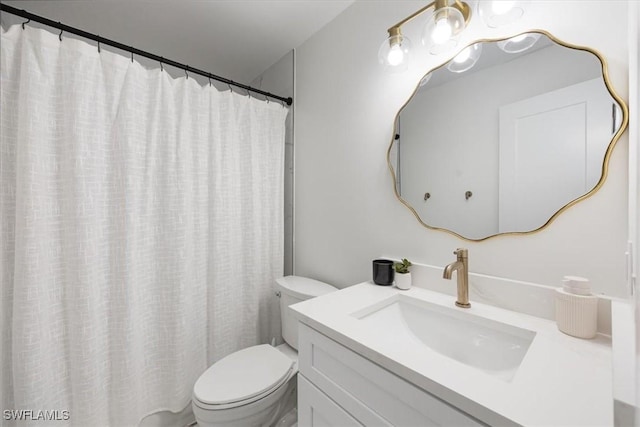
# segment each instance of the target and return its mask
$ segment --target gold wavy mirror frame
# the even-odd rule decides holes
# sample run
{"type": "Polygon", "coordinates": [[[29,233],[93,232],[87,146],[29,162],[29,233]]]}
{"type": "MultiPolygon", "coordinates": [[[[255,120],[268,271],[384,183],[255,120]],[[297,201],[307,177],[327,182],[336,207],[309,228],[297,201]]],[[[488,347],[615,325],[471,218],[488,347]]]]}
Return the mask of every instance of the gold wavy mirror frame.
{"type": "MultiPolygon", "coordinates": [[[[469,113],[460,115],[460,112],[451,108],[451,103],[448,105],[444,105],[445,100],[447,97],[443,95],[444,87],[448,85],[462,85],[463,83],[470,87],[469,85],[475,84],[475,86],[482,86],[478,80],[472,80],[477,77],[470,76],[473,73],[465,74],[465,81],[457,80],[453,83],[443,81],[450,77],[443,77],[435,72],[442,69],[441,73],[448,72],[448,74],[456,75],[456,73],[460,73],[454,68],[460,64],[453,64],[455,58],[450,61],[432,69],[425,75],[412,94],[402,107],[398,112],[395,118],[393,136],[387,152],[387,161],[393,181],[393,186],[395,194],[399,201],[407,207],[414,215],[420,224],[429,229],[436,230],[440,230],[454,235],[462,239],[470,241],[481,241],[501,235],[514,235],[534,233],[543,229],[553,221],[556,217],[569,208],[579,202],[589,197],[601,188],[608,174],[609,160],[614,147],[615,147],[616,143],[627,128],[628,120],[628,109],[626,104],[617,94],[613,88],[608,74],[607,63],[604,57],[597,51],[588,47],[574,45],[560,40],[555,37],[546,31],[542,30],[533,30],[518,34],[509,38],[501,39],[484,39],[476,41],[463,49],[459,52],[463,52],[470,49],[470,48],[477,49],[477,46],[484,47],[484,52],[489,52],[494,49],[493,45],[501,44],[500,50],[506,51],[504,46],[514,39],[519,40],[515,37],[521,37],[527,34],[532,34],[535,38],[540,37],[540,41],[536,43],[539,45],[536,49],[530,49],[533,51],[537,50],[541,52],[546,47],[550,47],[549,52],[556,52],[553,54],[559,54],[563,52],[569,57],[574,54],[571,52],[589,53],[598,59],[596,61],[590,58],[584,59],[592,62],[597,65],[599,64],[597,71],[598,75],[597,79],[599,79],[599,85],[602,86],[602,80],[604,80],[604,85],[606,89],[601,89],[601,92],[605,93],[613,98],[610,103],[608,108],[613,107],[612,115],[613,117],[611,120],[614,126],[610,127],[610,132],[606,135],[612,135],[610,142],[608,136],[603,140],[601,150],[606,150],[601,161],[599,160],[603,154],[600,151],[600,156],[594,156],[594,162],[597,161],[597,163],[593,163],[594,167],[592,167],[593,171],[593,182],[597,182],[592,186],[586,180],[584,185],[588,184],[588,186],[582,188],[591,188],[589,191],[583,190],[587,192],[576,197],[572,195],[569,199],[565,199],[556,205],[553,207],[549,207],[548,212],[554,212],[551,214],[545,214],[543,218],[538,221],[535,226],[530,227],[523,229],[517,228],[517,225],[506,225],[504,226],[500,225],[502,222],[509,223],[508,216],[509,208],[502,205],[506,203],[501,200],[509,198],[503,195],[508,194],[508,191],[514,191],[509,187],[513,185],[509,183],[513,180],[504,179],[505,176],[510,177],[509,173],[522,174],[523,176],[525,172],[513,171],[516,167],[511,165],[512,162],[504,160],[514,159],[517,155],[513,153],[509,154],[510,151],[518,151],[509,147],[508,145],[500,145],[498,150],[495,150],[495,147],[488,151],[498,151],[498,159],[492,160],[488,163],[494,168],[491,170],[491,175],[496,177],[492,185],[492,188],[496,186],[496,182],[500,189],[496,191],[496,194],[487,198],[490,199],[493,197],[490,210],[495,211],[497,218],[490,217],[490,221],[500,223],[498,226],[490,229],[496,230],[496,232],[488,231],[478,231],[477,233],[474,231],[466,231],[464,227],[467,221],[462,217],[461,222],[464,224],[454,224],[454,226],[445,226],[437,223],[437,221],[431,221],[427,217],[431,212],[435,212],[442,206],[450,206],[441,203],[439,206],[434,200],[437,200],[440,195],[441,197],[443,192],[436,189],[430,191],[429,187],[424,185],[424,176],[416,177],[415,181],[420,181],[421,188],[418,190],[417,186],[411,187],[412,192],[411,197],[402,194],[409,191],[403,187],[409,187],[410,182],[409,178],[414,178],[403,171],[405,170],[402,168],[407,166],[402,163],[409,163],[413,162],[415,165],[412,170],[414,175],[423,173],[422,169],[437,169],[438,171],[428,173],[439,173],[447,168],[455,170],[458,167],[458,175],[462,174],[460,167],[456,166],[457,158],[452,156],[438,157],[438,154],[442,154],[442,150],[438,151],[440,149],[433,149],[437,152],[426,153],[426,158],[420,158],[420,156],[409,155],[401,163],[401,144],[411,144],[410,138],[417,141],[414,143],[416,146],[420,145],[419,150],[423,150],[427,147],[435,146],[437,143],[439,147],[445,145],[448,147],[450,144],[449,140],[444,142],[436,141],[435,142],[431,139],[436,135],[446,135],[453,127],[462,128],[465,126],[465,118],[471,117],[469,113]],[[432,115],[428,113],[437,110],[444,110],[443,115],[437,123],[441,123],[444,129],[439,129],[434,132],[432,132],[430,128],[420,127],[421,132],[415,131],[419,127],[415,126],[413,128],[407,123],[413,123],[418,121],[425,122],[431,120],[435,121],[435,119],[430,118],[432,115]],[[407,109],[412,102],[417,105],[420,104],[422,109],[423,107],[427,110],[417,110],[411,114],[416,117],[412,122],[408,119],[409,111],[413,111],[407,109]],[[441,88],[441,92],[430,92],[431,95],[422,95],[422,98],[418,97],[418,93],[425,93],[425,87],[429,86],[438,86],[433,89],[428,89],[431,90],[441,88]],[[450,118],[449,123],[444,123],[443,117],[446,117],[446,113],[450,118]],[[566,51],[562,49],[556,49],[555,45],[564,48],[571,49],[571,51],[566,51]],[[497,199],[500,199],[500,207],[497,209],[494,205],[498,204],[497,199]],[[429,162],[438,162],[436,163],[432,163],[432,167],[424,166],[429,164],[429,162]],[[409,133],[409,129],[414,129],[410,135],[406,135],[409,133]],[[428,206],[431,211],[423,209],[428,206]],[[498,171],[493,170],[499,167],[501,169],[498,171]],[[616,110],[620,117],[616,117],[616,110]],[[401,121],[403,123],[403,127],[401,130],[401,121]],[[401,116],[403,112],[405,113],[403,118],[401,116]],[[428,106],[429,102],[433,105],[428,106]],[[418,157],[417,160],[412,158],[418,157]],[[504,220],[500,220],[500,218],[504,218],[504,220]],[[508,188],[503,190],[503,187],[508,188]],[[559,209],[555,206],[560,206],[559,209]],[[570,200],[567,202],[564,200],[570,200]],[[441,96],[436,96],[437,94],[441,96]]],[[[467,191],[457,191],[463,189],[459,188],[456,191],[456,197],[458,197],[457,203],[461,203],[457,206],[465,206],[464,202],[468,204],[466,206],[470,206],[469,204],[479,197],[482,197],[483,193],[482,191],[475,191],[471,188],[467,189],[467,191]],[[464,201],[460,200],[462,197],[464,201]]],[[[534,132],[529,132],[525,135],[537,134],[539,128],[546,128],[553,129],[554,127],[553,122],[547,122],[547,116],[540,116],[545,118],[537,122],[539,124],[544,124],[544,126],[539,126],[536,128],[532,128],[534,132]]],[[[432,175],[433,179],[430,180],[431,182],[436,181],[439,183],[445,183],[444,185],[446,188],[446,183],[456,180],[456,175],[449,176],[432,175]]],[[[508,118],[512,110],[512,105],[519,105],[517,102],[505,107],[500,107],[500,121],[505,116],[508,118]]],[[[556,156],[557,147],[550,144],[549,146],[552,151],[552,156],[547,155],[550,153],[539,154],[540,158],[544,158],[547,159],[556,157],[562,161],[562,156],[556,156]]],[[[482,70],[477,72],[476,76],[484,72],[486,76],[493,73],[495,78],[496,69],[489,69],[496,64],[490,64],[485,66],[482,70]]],[[[479,100],[468,95],[468,91],[463,93],[465,94],[463,103],[467,104],[479,100]]],[[[439,212],[441,218],[448,218],[453,216],[452,211],[442,208],[443,212],[439,212]]],[[[562,130],[566,135],[570,135],[573,139],[573,132],[577,129],[581,129],[578,127],[569,128],[568,130],[562,130]]],[[[559,75],[559,73],[564,72],[564,68],[560,68],[560,70],[556,69],[557,70],[551,69],[551,75],[555,77],[559,75]]],[[[510,62],[515,62],[510,56],[509,58],[500,60],[506,64],[510,62]]],[[[461,146],[456,148],[458,153],[463,152],[467,147],[461,146]]],[[[570,89],[576,92],[584,91],[584,88],[577,88],[577,84],[575,88],[570,89]]],[[[554,138],[563,140],[563,134],[554,135],[554,138]]],[[[472,223],[475,219],[474,215],[468,214],[467,218],[471,217],[471,221],[472,223]]],[[[471,136],[471,142],[475,143],[477,141],[475,136],[471,136]]],[[[496,142],[494,137],[492,144],[505,144],[502,142],[496,142]]],[[[488,169],[478,171],[482,176],[488,169]]],[[[564,59],[567,61],[576,62],[574,58],[564,59]]],[[[523,76],[515,76],[517,77],[516,81],[521,81],[523,76]]],[[[563,121],[562,117],[555,117],[552,119],[563,121]]],[[[520,54],[522,59],[523,57],[530,52],[525,52],[520,54]]],[[[524,85],[531,83],[535,85],[535,82],[524,81],[524,85]]],[[[452,144],[461,143],[455,139],[450,143],[452,144]]],[[[501,127],[500,132],[495,131],[500,135],[507,135],[509,134],[499,133],[503,131],[501,127]]],[[[479,108],[485,108],[484,102],[482,102],[479,108]]],[[[584,146],[583,151],[586,152],[590,150],[584,146]]],[[[588,117],[583,119],[585,123],[588,121],[588,117]]],[[[512,77],[507,76],[504,80],[508,80],[512,77]]],[[[495,128],[499,126],[496,124],[491,125],[495,128]]],[[[473,147],[472,150],[478,150],[478,147],[473,147]]],[[[574,160],[574,157],[568,156],[566,157],[574,160]]],[[[428,126],[423,123],[419,126],[428,126]]],[[[549,93],[554,93],[559,91],[551,91],[549,93]]],[[[505,119],[508,124],[504,126],[509,126],[509,122],[505,119]]],[[[549,68],[546,64],[543,68],[549,68]]],[[[585,135],[585,141],[589,138],[585,135]]],[[[540,148],[536,148],[536,150],[543,150],[540,148]]],[[[575,114],[582,114],[580,111],[575,114]]],[[[480,101],[485,100],[480,97],[480,101]]],[[[539,104],[539,99],[535,101],[539,104]]],[[[416,109],[418,107],[412,107],[412,109],[416,109]]],[[[472,128],[472,133],[476,130],[472,128]]],[[[535,141],[536,145],[540,141],[535,141]]],[[[563,167],[560,163],[558,167],[563,167]]],[[[472,178],[470,182],[474,181],[472,176],[472,178]]],[[[491,114],[499,114],[495,112],[491,114]]],[[[532,141],[534,137],[530,137],[532,141]]],[[[408,151],[406,153],[414,153],[408,151]]],[[[446,153],[450,153],[450,151],[446,151],[446,153]]],[[[603,126],[597,125],[601,128],[603,126]]],[[[510,138],[503,138],[508,140],[510,138]]],[[[403,150],[409,150],[405,149],[403,146],[403,150]]],[[[536,98],[535,96],[530,99],[536,98]]],[[[500,126],[503,126],[502,122],[500,126]]],[[[553,138],[549,139],[553,141],[553,138]]],[[[436,217],[439,215],[433,215],[436,217]]],[[[596,78],[593,79],[595,82],[596,78]]],[[[534,179],[538,177],[534,177],[534,179]]],[[[454,106],[455,108],[455,101],[454,106]]]]}

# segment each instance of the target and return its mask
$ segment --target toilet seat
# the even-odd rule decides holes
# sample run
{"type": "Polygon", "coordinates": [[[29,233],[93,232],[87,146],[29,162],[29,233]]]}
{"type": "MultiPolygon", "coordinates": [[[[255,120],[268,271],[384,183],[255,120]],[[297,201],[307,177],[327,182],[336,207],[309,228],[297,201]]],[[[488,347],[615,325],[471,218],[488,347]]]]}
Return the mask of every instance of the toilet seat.
{"type": "Polygon", "coordinates": [[[289,380],[295,372],[295,361],[270,345],[265,344],[247,348],[231,354],[212,365],[195,383],[193,395],[195,404],[203,409],[210,410],[218,410],[232,408],[245,405],[259,400],[272,393],[289,380]]]}

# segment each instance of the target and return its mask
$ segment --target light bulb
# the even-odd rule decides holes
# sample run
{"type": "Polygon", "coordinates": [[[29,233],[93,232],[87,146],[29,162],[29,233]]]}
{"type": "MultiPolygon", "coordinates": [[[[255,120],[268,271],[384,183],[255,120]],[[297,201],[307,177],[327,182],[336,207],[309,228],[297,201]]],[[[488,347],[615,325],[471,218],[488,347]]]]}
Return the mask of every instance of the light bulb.
{"type": "Polygon", "coordinates": [[[442,19],[437,20],[435,26],[431,35],[433,42],[437,44],[441,44],[449,40],[453,32],[451,27],[447,19],[442,19]]]}
{"type": "Polygon", "coordinates": [[[477,1],[479,14],[488,26],[492,28],[496,28],[501,26],[510,24],[521,18],[524,13],[526,6],[529,2],[529,0],[495,0],[489,1],[487,0],[477,1]]]}
{"type": "Polygon", "coordinates": [[[540,37],[540,34],[534,33],[527,33],[517,36],[513,37],[509,39],[500,41],[497,44],[498,47],[505,52],[510,54],[523,52],[531,48],[537,41],[540,37]]]}
{"type": "Polygon", "coordinates": [[[404,54],[399,44],[394,44],[390,49],[388,53],[387,58],[388,63],[392,66],[396,66],[402,62],[404,58],[404,54]]]}
{"type": "Polygon", "coordinates": [[[400,72],[405,71],[408,67],[408,63],[410,59],[411,41],[406,37],[400,34],[394,34],[385,40],[381,45],[378,52],[378,60],[380,64],[384,66],[387,71],[396,72],[400,72]]]}
{"type": "Polygon", "coordinates": [[[457,63],[463,63],[468,60],[471,54],[471,47],[467,47],[458,54],[453,60],[457,63]]]}
{"type": "Polygon", "coordinates": [[[493,13],[498,15],[502,15],[509,12],[513,7],[514,5],[514,1],[510,0],[494,0],[492,3],[492,9],[493,13]]]}
{"type": "Polygon", "coordinates": [[[422,32],[422,36],[421,40],[423,45],[427,46],[431,54],[439,54],[447,51],[453,48],[457,45],[458,38],[465,27],[465,19],[461,11],[453,7],[442,7],[433,11],[427,20],[422,32]]]}
{"type": "Polygon", "coordinates": [[[450,61],[447,67],[448,70],[455,73],[461,73],[473,68],[479,59],[481,54],[482,48],[482,43],[476,43],[476,44],[469,46],[464,49],[450,61]]]}

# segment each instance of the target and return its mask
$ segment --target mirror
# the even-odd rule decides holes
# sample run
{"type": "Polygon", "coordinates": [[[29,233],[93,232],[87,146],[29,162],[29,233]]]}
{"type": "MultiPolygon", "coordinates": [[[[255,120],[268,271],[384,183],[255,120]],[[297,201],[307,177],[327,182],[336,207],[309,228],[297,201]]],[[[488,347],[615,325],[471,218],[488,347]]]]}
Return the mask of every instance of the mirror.
{"type": "Polygon", "coordinates": [[[611,150],[627,125],[627,107],[611,88],[604,59],[594,50],[565,44],[544,31],[536,31],[503,40],[483,40],[464,49],[452,60],[427,73],[396,117],[394,137],[387,153],[397,198],[407,206],[425,227],[448,231],[465,239],[478,241],[504,233],[527,233],[541,229],[565,209],[595,192],[604,182],[611,150]]]}

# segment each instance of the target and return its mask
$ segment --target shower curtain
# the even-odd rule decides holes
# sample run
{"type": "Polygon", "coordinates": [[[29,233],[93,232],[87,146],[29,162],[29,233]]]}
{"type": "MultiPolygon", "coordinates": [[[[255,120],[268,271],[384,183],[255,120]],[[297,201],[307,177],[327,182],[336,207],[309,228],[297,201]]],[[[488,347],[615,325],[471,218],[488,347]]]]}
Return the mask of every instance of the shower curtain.
{"type": "Polygon", "coordinates": [[[20,425],[51,425],[93,426],[135,426],[145,415],[161,410],[181,411],[190,401],[193,384],[210,363],[242,347],[267,342],[279,333],[277,302],[272,289],[273,279],[283,273],[283,168],[286,107],[199,84],[192,78],[173,79],[160,69],[148,70],[130,59],[64,36],[18,25],[1,32],[0,248],[1,424],[13,425],[10,419],[22,418],[20,425]]]}

